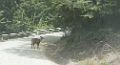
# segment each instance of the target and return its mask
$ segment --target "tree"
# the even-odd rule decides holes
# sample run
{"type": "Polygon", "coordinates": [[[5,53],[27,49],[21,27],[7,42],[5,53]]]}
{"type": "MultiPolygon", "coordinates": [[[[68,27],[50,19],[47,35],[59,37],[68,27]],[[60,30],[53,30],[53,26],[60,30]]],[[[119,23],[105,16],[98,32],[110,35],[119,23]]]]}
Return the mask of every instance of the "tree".
{"type": "MultiPolygon", "coordinates": [[[[51,15],[54,15],[50,17],[49,15],[50,18],[49,21],[51,21],[51,18],[53,23],[52,24],[56,27],[60,27],[64,30],[68,29],[71,30],[71,34],[68,39],[67,37],[68,43],[67,45],[70,47],[74,45],[74,47],[78,46],[78,44],[74,44],[74,43],[78,43],[82,44],[81,41],[95,41],[93,40],[99,41],[104,39],[105,35],[108,31],[107,32],[101,31],[99,30],[105,28],[109,28],[110,26],[111,25],[106,23],[110,23],[110,20],[111,20],[111,24],[116,23],[112,21],[115,20],[117,17],[117,20],[119,20],[118,16],[120,15],[116,14],[119,15],[112,20],[110,18],[115,14],[115,12],[116,10],[118,14],[119,12],[118,13],[119,9],[119,3],[118,5],[119,1],[117,0],[112,1],[114,0],[51,0],[52,5],[50,6],[52,11],[53,9],[55,13],[51,12],[51,15]],[[71,43],[73,44],[70,44],[71,43]]],[[[112,28],[116,27],[114,26],[112,27],[110,28],[112,28]]]]}
{"type": "Polygon", "coordinates": [[[13,32],[17,32],[31,30],[35,29],[38,25],[47,20],[46,15],[49,13],[45,11],[49,9],[47,6],[49,5],[46,5],[45,1],[39,0],[28,0],[30,1],[26,0],[10,0],[12,1],[6,0],[1,0],[0,3],[0,13],[1,11],[0,16],[0,22],[1,20],[0,26],[1,24],[0,29],[1,27],[0,31],[7,33],[13,32]]]}

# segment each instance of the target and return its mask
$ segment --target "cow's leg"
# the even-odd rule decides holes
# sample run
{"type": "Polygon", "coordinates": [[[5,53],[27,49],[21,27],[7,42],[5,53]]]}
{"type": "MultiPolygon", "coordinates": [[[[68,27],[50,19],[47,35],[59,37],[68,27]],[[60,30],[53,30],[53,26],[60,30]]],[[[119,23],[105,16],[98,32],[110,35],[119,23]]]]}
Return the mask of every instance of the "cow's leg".
{"type": "Polygon", "coordinates": [[[31,48],[34,48],[35,50],[35,44],[31,44],[31,48]]]}
{"type": "Polygon", "coordinates": [[[31,48],[33,48],[33,44],[31,44],[31,48]]]}
{"type": "Polygon", "coordinates": [[[39,43],[37,43],[37,49],[39,49],[39,43]]]}
{"type": "Polygon", "coordinates": [[[33,48],[35,49],[35,44],[33,44],[33,48]]]}

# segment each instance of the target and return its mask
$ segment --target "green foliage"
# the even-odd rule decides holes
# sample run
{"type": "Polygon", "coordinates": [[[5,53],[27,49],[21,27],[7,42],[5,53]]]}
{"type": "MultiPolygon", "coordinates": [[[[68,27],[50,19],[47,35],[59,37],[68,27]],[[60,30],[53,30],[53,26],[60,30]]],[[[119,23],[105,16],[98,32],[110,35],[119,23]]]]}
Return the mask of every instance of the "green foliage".
{"type": "Polygon", "coordinates": [[[113,31],[117,31],[119,27],[120,21],[119,23],[120,9],[120,1],[118,0],[0,0],[0,29],[1,33],[19,32],[22,31],[32,31],[35,29],[44,28],[55,27],[59,27],[63,29],[61,30],[69,30],[71,31],[70,36],[66,37],[66,41],[67,39],[70,44],[66,44],[70,47],[71,44],[71,46],[77,46],[73,43],[77,43],[81,41],[96,40],[98,41],[104,39],[105,35],[108,32],[106,31],[100,31],[100,29],[107,28],[111,28],[115,30],[113,31]]]}
{"type": "MultiPolygon", "coordinates": [[[[41,24],[41,22],[47,21],[47,17],[46,19],[48,12],[45,11],[49,10],[49,8],[47,4],[46,6],[46,2],[41,0],[10,0],[12,1],[6,0],[1,0],[0,3],[0,29],[1,33],[5,33],[16,32],[25,31],[29,30],[27,31],[32,31],[34,29],[40,24],[41,24]]],[[[43,25],[44,27],[44,24],[43,25]]]]}
{"type": "Polygon", "coordinates": [[[114,32],[118,30],[120,22],[119,21],[120,11],[119,0],[51,0],[51,4],[52,3],[50,7],[52,8],[50,9],[55,11],[54,12],[50,12],[49,10],[51,16],[47,16],[49,17],[48,21],[51,22],[52,20],[52,24],[56,27],[60,27],[64,30],[70,29],[69,30],[71,31],[70,36],[65,37],[68,42],[65,47],[68,48],[76,48],[76,46],[79,46],[85,44],[84,42],[83,44],[83,41],[87,43],[86,44],[88,43],[88,45],[95,45],[93,44],[89,44],[90,41],[95,41],[95,43],[99,41],[104,39],[108,33],[110,31],[101,31],[101,29],[108,28],[110,28],[114,30],[114,32]]]}

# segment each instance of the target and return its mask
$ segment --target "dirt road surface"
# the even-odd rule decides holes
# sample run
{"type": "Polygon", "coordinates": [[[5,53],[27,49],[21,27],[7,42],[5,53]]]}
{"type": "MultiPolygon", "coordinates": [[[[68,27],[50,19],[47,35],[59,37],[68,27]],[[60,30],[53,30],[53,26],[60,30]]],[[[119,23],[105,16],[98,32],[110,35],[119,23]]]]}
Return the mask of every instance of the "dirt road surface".
{"type": "MultiPolygon", "coordinates": [[[[31,36],[29,37],[19,38],[15,39],[11,39],[4,42],[0,42],[0,65],[58,65],[58,64],[52,61],[47,59],[47,58],[43,52],[44,51],[41,47],[39,50],[35,49],[31,49],[30,46],[30,40],[33,36],[31,36]]],[[[58,33],[45,34],[41,35],[45,37],[45,40],[42,41],[44,41],[53,43],[54,42],[58,40],[59,40],[63,33],[61,32],[56,32],[58,33]]],[[[39,37],[39,35],[35,35],[37,36],[34,36],[35,37],[39,37]]]]}

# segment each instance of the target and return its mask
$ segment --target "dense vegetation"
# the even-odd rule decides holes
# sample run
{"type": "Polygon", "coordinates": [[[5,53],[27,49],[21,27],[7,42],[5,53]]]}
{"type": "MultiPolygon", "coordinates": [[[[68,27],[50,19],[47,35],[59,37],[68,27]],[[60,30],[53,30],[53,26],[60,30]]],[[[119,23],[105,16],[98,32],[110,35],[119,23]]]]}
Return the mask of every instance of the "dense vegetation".
{"type": "MultiPolygon", "coordinates": [[[[65,37],[65,40],[67,40],[67,44],[65,46],[66,48],[71,47],[69,48],[73,47],[77,48],[77,46],[81,45],[85,41],[89,42],[92,41],[96,42],[104,39],[107,33],[111,31],[117,32],[119,27],[120,21],[119,23],[120,11],[120,1],[118,0],[0,0],[0,32],[3,33],[17,32],[24,31],[29,31],[46,26],[50,26],[59,27],[63,29],[61,30],[70,30],[70,35],[65,37]]],[[[90,44],[86,43],[89,45],[93,45],[89,43],[90,44]]]]}
{"type": "Polygon", "coordinates": [[[50,0],[52,1],[51,4],[53,8],[51,9],[55,11],[54,12],[52,15],[54,15],[53,20],[53,25],[57,27],[60,27],[64,30],[71,30],[70,35],[69,35],[63,38],[68,41],[67,42],[65,46],[65,48],[70,48],[74,49],[73,52],[76,49],[83,48],[87,45],[88,46],[94,47],[96,43],[100,41],[104,41],[106,37],[110,34],[114,32],[118,32],[119,31],[119,27],[120,21],[119,23],[120,9],[120,5],[119,7],[120,1],[118,0],[50,0]]]}
{"type": "Polygon", "coordinates": [[[0,29],[1,33],[8,33],[15,32],[28,31],[36,29],[37,26],[38,28],[38,24],[40,28],[41,25],[39,24],[43,23],[45,25],[47,25],[46,22],[47,17],[45,17],[47,14],[45,10],[46,8],[46,10],[48,9],[47,5],[44,4],[46,3],[39,0],[0,0],[0,29]],[[44,22],[43,21],[44,19],[44,22]]]}

